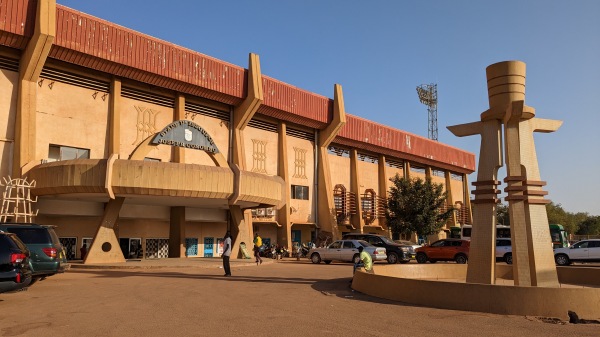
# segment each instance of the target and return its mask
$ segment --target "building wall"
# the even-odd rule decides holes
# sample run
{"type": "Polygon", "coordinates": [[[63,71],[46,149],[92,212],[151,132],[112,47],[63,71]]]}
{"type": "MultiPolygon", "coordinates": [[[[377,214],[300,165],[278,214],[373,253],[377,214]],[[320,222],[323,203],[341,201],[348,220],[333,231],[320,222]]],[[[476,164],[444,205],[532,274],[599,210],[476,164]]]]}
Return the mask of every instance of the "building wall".
{"type": "Polygon", "coordinates": [[[49,144],[53,144],[86,149],[90,149],[90,159],[97,159],[106,158],[107,151],[108,96],[90,89],[44,79],[41,85],[37,87],[36,154],[36,159],[48,159],[49,144]],[[65,132],[56,132],[60,130],[65,132]]]}
{"type": "MultiPolygon", "coordinates": [[[[120,147],[120,154],[121,158],[128,158],[139,144],[149,136],[159,131],[169,124],[173,122],[173,109],[163,106],[151,103],[139,101],[124,97],[121,97],[120,114],[121,118],[120,125],[121,130],[120,147]]],[[[151,150],[147,157],[158,159],[164,162],[171,162],[171,147],[161,145],[151,150]]]]}
{"type": "Polygon", "coordinates": [[[463,181],[461,180],[454,179],[450,178],[450,183],[452,191],[452,197],[454,202],[460,201],[464,203],[465,202],[464,198],[465,194],[463,181]]]}
{"type": "MultiPolygon", "coordinates": [[[[316,194],[314,182],[315,182],[314,171],[315,160],[314,147],[314,142],[294,137],[287,136],[287,155],[289,180],[291,185],[309,186],[309,200],[290,199],[290,205],[293,211],[290,216],[291,223],[316,223],[316,217],[314,203],[314,198],[316,194]],[[296,168],[296,157],[297,151],[304,151],[304,171],[300,168],[296,168]]],[[[291,190],[291,186],[288,186],[288,190],[291,190]]]]}
{"type": "Polygon", "coordinates": [[[246,163],[246,171],[263,173],[272,176],[278,174],[277,168],[278,158],[278,137],[277,133],[263,130],[251,127],[246,127],[243,132],[244,138],[244,152],[246,163]],[[264,152],[256,153],[258,155],[264,154],[266,157],[264,162],[264,166],[260,165],[254,161],[255,149],[255,142],[260,142],[265,145],[264,152]],[[264,167],[265,172],[261,171],[264,167]]]}
{"type": "Polygon", "coordinates": [[[16,110],[17,101],[18,79],[18,73],[16,72],[0,69],[0,160],[2,161],[2,165],[0,165],[0,177],[4,177],[11,175],[14,140],[14,130],[16,110]]]}
{"type": "Polygon", "coordinates": [[[404,177],[404,172],[403,168],[391,167],[386,165],[385,169],[388,188],[388,191],[391,184],[390,179],[394,178],[396,175],[397,173],[401,178],[404,177]]]}
{"type": "Polygon", "coordinates": [[[432,183],[439,184],[441,184],[443,188],[443,192],[444,191],[448,190],[446,188],[445,177],[443,176],[439,177],[441,176],[433,175],[433,173],[431,177],[432,183]]]}
{"type": "Polygon", "coordinates": [[[350,172],[350,158],[334,155],[336,154],[328,154],[332,187],[333,189],[336,185],[340,184],[344,185],[349,192],[351,187],[350,172]]]}
{"type": "MultiPolygon", "coordinates": [[[[358,160],[358,164],[359,178],[360,185],[358,191],[359,191],[358,202],[362,198],[362,194],[364,194],[367,189],[373,189],[379,197],[379,170],[378,163],[374,163],[365,161],[358,160]]],[[[380,226],[380,219],[376,218],[373,222],[368,225],[373,226],[380,226]]],[[[364,224],[364,218],[360,221],[364,224]]]]}

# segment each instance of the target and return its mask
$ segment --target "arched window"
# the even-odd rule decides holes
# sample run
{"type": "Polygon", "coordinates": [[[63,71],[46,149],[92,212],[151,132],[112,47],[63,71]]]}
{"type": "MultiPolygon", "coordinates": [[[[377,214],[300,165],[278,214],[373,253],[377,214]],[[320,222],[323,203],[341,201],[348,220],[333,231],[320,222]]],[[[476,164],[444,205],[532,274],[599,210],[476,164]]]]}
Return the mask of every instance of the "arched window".
{"type": "Polygon", "coordinates": [[[356,213],[355,198],[353,192],[348,192],[344,185],[339,184],[334,187],[334,205],[337,221],[339,225],[347,221],[351,215],[356,213]]]}

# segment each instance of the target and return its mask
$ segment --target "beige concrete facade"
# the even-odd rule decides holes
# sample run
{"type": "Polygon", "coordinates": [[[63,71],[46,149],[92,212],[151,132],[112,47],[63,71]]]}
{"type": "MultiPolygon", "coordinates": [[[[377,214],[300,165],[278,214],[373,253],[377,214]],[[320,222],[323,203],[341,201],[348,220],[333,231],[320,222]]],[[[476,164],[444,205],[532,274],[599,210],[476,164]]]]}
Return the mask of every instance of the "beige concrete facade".
{"type": "MultiPolygon", "coordinates": [[[[234,239],[234,256],[241,257],[239,242],[250,244],[256,230],[272,244],[279,243],[291,249],[292,243],[335,239],[347,232],[368,232],[389,234],[380,207],[385,200],[388,180],[396,174],[407,176],[409,166],[449,173],[463,181],[434,176],[435,181],[444,184],[454,200],[468,202],[469,194],[463,183],[472,168],[435,161],[426,156],[381,146],[372,149],[359,141],[337,137],[347,121],[342,85],[333,85],[330,115],[325,123],[309,114],[287,119],[275,117],[265,104],[264,85],[268,79],[261,74],[259,55],[250,54],[243,78],[244,97],[218,100],[214,91],[200,90],[195,94],[154,84],[165,78],[159,73],[146,72],[146,82],[126,75],[120,76],[60,59],[50,52],[56,33],[56,5],[53,0],[38,1],[35,32],[22,53],[0,46],[0,165],[0,176],[26,176],[38,183],[32,193],[39,197],[37,223],[57,226],[57,232],[69,250],[69,259],[81,258],[79,248],[84,243],[89,247],[85,263],[114,262],[133,257],[151,258],[219,255],[218,242],[229,229],[234,239]],[[152,144],[156,137],[171,132],[200,130],[183,145],[152,144]],[[347,208],[340,214],[335,193],[336,185],[346,190],[343,201],[347,208]],[[190,148],[206,141],[214,150],[190,148]]],[[[412,177],[425,177],[425,173],[411,172],[412,177]]],[[[280,114],[294,115],[294,111],[279,110],[280,114]]]]}

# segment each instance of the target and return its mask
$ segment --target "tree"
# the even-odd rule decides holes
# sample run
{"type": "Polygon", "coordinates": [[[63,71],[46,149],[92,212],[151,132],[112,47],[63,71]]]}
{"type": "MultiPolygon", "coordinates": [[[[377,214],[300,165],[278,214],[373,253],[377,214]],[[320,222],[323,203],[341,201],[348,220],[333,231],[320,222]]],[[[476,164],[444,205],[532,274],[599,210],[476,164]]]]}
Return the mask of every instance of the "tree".
{"type": "Polygon", "coordinates": [[[571,213],[566,211],[562,208],[561,204],[555,204],[552,202],[546,205],[549,224],[560,224],[564,226],[565,230],[569,233],[577,233],[579,229],[580,223],[588,219],[589,215],[588,213],[578,212],[580,213],[571,213]]]}
{"type": "Polygon", "coordinates": [[[498,204],[496,208],[496,212],[497,224],[506,226],[510,226],[510,222],[509,209],[508,205],[502,204],[498,204]]]}
{"type": "Polygon", "coordinates": [[[412,179],[401,178],[398,174],[389,180],[393,183],[390,188],[388,201],[386,209],[386,218],[388,223],[394,236],[414,232],[421,237],[438,233],[451,216],[454,208],[446,208],[446,192],[444,192],[442,184],[433,183],[429,177],[424,180],[420,178],[412,179]]]}
{"type": "Polygon", "coordinates": [[[589,216],[589,217],[580,223],[578,232],[575,234],[582,235],[600,235],[600,216],[589,216]]]}

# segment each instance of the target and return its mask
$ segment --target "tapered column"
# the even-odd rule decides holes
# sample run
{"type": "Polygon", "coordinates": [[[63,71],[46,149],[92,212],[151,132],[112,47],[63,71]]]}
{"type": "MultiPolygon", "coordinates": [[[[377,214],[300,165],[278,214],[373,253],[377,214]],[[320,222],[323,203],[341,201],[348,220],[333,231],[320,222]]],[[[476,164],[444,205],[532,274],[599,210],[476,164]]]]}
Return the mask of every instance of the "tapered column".
{"type": "Polygon", "coordinates": [[[278,125],[278,175],[285,181],[284,194],[284,199],[285,203],[281,209],[277,213],[278,222],[281,226],[278,230],[277,242],[288,248],[291,252],[292,247],[291,242],[291,232],[290,215],[289,211],[290,207],[290,200],[291,186],[288,165],[288,156],[287,137],[286,133],[287,127],[285,123],[281,122],[278,125]]]}
{"type": "Polygon", "coordinates": [[[477,188],[473,192],[475,199],[473,203],[477,203],[473,217],[474,223],[472,231],[466,282],[472,283],[495,284],[495,271],[496,205],[499,201],[496,196],[500,192],[497,188],[498,184],[497,175],[498,170],[502,165],[502,155],[501,122],[496,119],[491,119],[484,122],[478,122],[448,127],[451,132],[457,136],[481,135],[481,149],[477,176],[478,180],[472,184],[477,188]]]}
{"type": "Polygon", "coordinates": [[[118,197],[114,199],[110,199],[105,208],[105,210],[91,245],[84,261],[84,264],[125,262],[124,256],[119,244],[119,241],[115,232],[115,225],[118,219],[119,213],[126,198],[118,197]]]}
{"type": "Polygon", "coordinates": [[[15,144],[13,152],[12,178],[20,177],[26,173],[21,171],[27,164],[35,160],[36,138],[36,112],[37,90],[36,86],[56,35],[56,0],[37,0],[35,28],[32,35],[20,59],[19,66],[19,85],[17,99],[17,107],[15,123],[15,144]]]}
{"type": "Polygon", "coordinates": [[[318,165],[317,169],[318,173],[318,223],[322,231],[331,233],[334,240],[339,237],[333,197],[333,187],[331,181],[331,174],[327,149],[339,131],[346,122],[346,116],[342,89],[341,85],[337,84],[334,87],[333,118],[329,125],[323,130],[319,130],[318,149],[318,165]]]}
{"type": "Polygon", "coordinates": [[[120,116],[121,108],[120,110],[121,94],[121,80],[117,78],[113,77],[110,84],[109,107],[109,155],[120,155],[120,116]]]}
{"type": "Polygon", "coordinates": [[[356,196],[356,213],[351,215],[350,221],[353,227],[359,230],[361,234],[363,231],[363,227],[364,221],[362,221],[362,202],[361,202],[363,191],[361,189],[358,168],[358,155],[356,149],[350,149],[350,168],[351,184],[350,189],[352,193],[356,196]]]}

